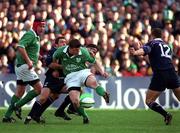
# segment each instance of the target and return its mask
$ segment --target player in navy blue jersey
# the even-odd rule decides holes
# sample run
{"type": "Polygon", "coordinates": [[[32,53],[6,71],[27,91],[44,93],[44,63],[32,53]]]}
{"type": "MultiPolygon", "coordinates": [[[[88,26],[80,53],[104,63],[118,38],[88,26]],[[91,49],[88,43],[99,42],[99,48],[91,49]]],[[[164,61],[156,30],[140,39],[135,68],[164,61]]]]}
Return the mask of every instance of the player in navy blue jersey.
{"type": "Polygon", "coordinates": [[[165,111],[162,107],[162,106],[155,102],[155,101],[166,88],[171,89],[179,101],[180,101],[180,81],[178,76],[172,63],[172,51],[170,47],[161,39],[162,33],[161,29],[157,28],[156,28],[152,30],[152,40],[145,44],[141,47],[140,48],[135,50],[132,46],[130,49],[130,53],[136,56],[145,55],[143,56],[148,55],[151,66],[153,71],[153,75],[148,89],[146,95],[146,101],[145,101],[148,107],[154,111],[159,113],[164,117],[164,121],[166,125],[169,125],[172,119],[172,115],[168,112],[165,111]]]}
{"type": "MultiPolygon", "coordinates": [[[[30,112],[26,118],[24,122],[24,124],[28,124],[31,120],[32,119],[39,123],[43,123],[46,122],[42,119],[41,118],[42,113],[59,97],[59,94],[63,93],[67,93],[66,87],[64,83],[64,76],[63,72],[61,68],[60,62],[56,63],[52,62],[52,56],[53,54],[59,46],[60,47],[66,45],[66,41],[64,37],[58,37],[57,39],[56,37],[55,43],[51,50],[50,50],[46,59],[46,64],[48,67],[48,69],[45,75],[46,75],[46,78],[44,82],[44,86],[40,96],[39,100],[35,102],[30,112]]],[[[65,120],[71,120],[71,119],[64,111],[64,110],[71,102],[68,94],[65,98],[64,102],[61,105],[57,110],[55,113],[56,118],[57,117],[61,117],[65,120]]]]}

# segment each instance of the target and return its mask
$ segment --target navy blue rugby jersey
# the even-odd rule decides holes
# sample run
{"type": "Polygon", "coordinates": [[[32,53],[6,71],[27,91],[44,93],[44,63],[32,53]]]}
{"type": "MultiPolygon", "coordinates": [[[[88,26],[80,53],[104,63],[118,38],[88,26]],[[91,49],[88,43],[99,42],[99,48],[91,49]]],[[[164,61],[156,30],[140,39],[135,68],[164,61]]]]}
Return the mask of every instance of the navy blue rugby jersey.
{"type": "Polygon", "coordinates": [[[170,47],[161,39],[159,38],[157,38],[150,41],[143,46],[144,52],[145,50],[145,55],[148,54],[151,66],[153,71],[162,70],[166,70],[172,68],[173,68],[172,59],[172,51],[170,47]]]}
{"type": "MultiPolygon", "coordinates": [[[[52,47],[50,51],[48,53],[46,60],[46,66],[50,65],[52,63],[53,59],[53,56],[54,52],[58,49],[54,47],[52,47]]],[[[49,67],[46,73],[45,72],[46,77],[52,77],[52,72],[53,74],[54,69],[50,68],[49,67]]],[[[58,70],[59,72],[60,77],[65,77],[64,73],[63,75],[63,70],[61,69],[58,70]]],[[[61,64],[60,60],[59,63],[60,64],[61,64]]]]}

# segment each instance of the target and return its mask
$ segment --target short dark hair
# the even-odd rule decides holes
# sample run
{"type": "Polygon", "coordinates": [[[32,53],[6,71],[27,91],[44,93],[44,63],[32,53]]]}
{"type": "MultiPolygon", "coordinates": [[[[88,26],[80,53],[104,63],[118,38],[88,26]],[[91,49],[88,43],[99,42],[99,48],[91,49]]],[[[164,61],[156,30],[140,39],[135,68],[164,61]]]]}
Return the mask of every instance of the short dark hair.
{"type": "Polygon", "coordinates": [[[159,28],[155,28],[153,29],[152,30],[152,34],[151,32],[152,36],[154,36],[156,38],[161,38],[162,36],[162,30],[159,28]]]}
{"type": "Polygon", "coordinates": [[[77,39],[74,39],[70,40],[69,44],[68,44],[70,48],[77,48],[81,47],[81,44],[79,40],[77,39]]]}
{"type": "Polygon", "coordinates": [[[89,48],[93,48],[97,49],[98,52],[99,50],[99,49],[97,45],[93,44],[89,44],[85,47],[89,48]]]}
{"type": "Polygon", "coordinates": [[[65,37],[61,36],[57,37],[55,40],[55,44],[58,44],[59,40],[60,40],[64,39],[65,41],[65,37]]]}

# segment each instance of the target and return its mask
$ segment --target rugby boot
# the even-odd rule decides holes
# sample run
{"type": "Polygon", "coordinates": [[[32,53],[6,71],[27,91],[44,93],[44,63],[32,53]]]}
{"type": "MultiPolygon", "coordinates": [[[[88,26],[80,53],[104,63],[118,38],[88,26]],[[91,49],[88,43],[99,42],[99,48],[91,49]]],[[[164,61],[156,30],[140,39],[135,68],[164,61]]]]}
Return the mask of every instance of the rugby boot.
{"type": "Polygon", "coordinates": [[[166,113],[168,114],[166,115],[164,121],[166,125],[167,125],[171,124],[172,116],[170,113],[166,113]]]}
{"type": "Polygon", "coordinates": [[[89,124],[90,122],[89,118],[87,117],[83,117],[83,124],[89,124]]]}
{"type": "Polygon", "coordinates": [[[60,112],[56,111],[54,115],[57,117],[60,117],[64,119],[65,120],[71,120],[71,118],[64,112],[60,112]]]}
{"type": "Polygon", "coordinates": [[[13,108],[16,116],[21,120],[22,120],[21,112],[22,112],[21,108],[16,106],[16,105],[15,103],[13,108]]]}
{"type": "Polygon", "coordinates": [[[12,117],[4,117],[2,120],[3,123],[15,123],[17,121],[12,117]]]}
{"type": "Polygon", "coordinates": [[[106,103],[109,103],[109,100],[110,94],[106,92],[105,93],[103,97],[104,98],[106,103]]]}

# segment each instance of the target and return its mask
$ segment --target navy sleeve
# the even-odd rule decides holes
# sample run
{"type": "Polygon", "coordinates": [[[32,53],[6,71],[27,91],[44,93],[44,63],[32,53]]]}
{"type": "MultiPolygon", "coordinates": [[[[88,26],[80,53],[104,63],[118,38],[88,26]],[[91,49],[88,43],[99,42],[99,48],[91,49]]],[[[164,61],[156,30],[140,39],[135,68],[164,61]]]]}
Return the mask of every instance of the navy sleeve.
{"type": "Polygon", "coordinates": [[[151,51],[151,49],[152,45],[150,41],[149,43],[147,43],[142,47],[145,53],[144,55],[146,55],[150,53],[151,51]]]}
{"type": "Polygon", "coordinates": [[[53,59],[53,55],[55,51],[55,49],[51,49],[53,50],[50,50],[47,56],[46,61],[46,66],[48,66],[52,63],[53,59]]]}

